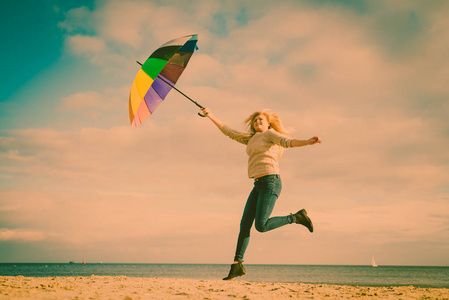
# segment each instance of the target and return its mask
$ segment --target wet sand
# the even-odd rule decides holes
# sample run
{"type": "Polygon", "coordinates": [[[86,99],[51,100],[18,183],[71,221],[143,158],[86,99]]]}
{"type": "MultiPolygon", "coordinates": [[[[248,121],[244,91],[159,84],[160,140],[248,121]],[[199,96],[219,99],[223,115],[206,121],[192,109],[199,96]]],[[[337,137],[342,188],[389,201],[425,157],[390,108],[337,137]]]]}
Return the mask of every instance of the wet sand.
{"type": "Polygon", "coordinates": [[[449,289],[405,287],[370,287],[344,286],[319,284],[283,283],[253,282],[247,282],[242,279],[231,281],[164,278],[139,278],[120,276],[93,276],[86,277],[24,277],[0,276],[0,299],[124,299],[128,300],[133,299],[293,299],[348,299],[352,298],[371,299],[449,299],[449,289]]]}

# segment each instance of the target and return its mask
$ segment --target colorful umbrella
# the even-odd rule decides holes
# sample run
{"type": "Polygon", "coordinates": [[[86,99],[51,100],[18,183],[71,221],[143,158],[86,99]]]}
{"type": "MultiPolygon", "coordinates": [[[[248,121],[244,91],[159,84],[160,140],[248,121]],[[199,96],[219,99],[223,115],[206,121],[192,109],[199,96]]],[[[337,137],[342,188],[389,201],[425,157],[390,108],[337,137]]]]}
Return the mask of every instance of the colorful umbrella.
{"type": "Polygon", "coordinates": [[[198,49],[196,45],[198,40],[198,35],[191,35],[172,40],[166,43],[152,53],[139,70],[132,85],[129,98],[129,109],[130,121],[133,127],[140,125],[146,118],[153,114],[155,110],[162,102],[172,88],[176,90],[199,107],[204,108],[174,87],[179,78],[186,67],[194,51],[198,49]]]}

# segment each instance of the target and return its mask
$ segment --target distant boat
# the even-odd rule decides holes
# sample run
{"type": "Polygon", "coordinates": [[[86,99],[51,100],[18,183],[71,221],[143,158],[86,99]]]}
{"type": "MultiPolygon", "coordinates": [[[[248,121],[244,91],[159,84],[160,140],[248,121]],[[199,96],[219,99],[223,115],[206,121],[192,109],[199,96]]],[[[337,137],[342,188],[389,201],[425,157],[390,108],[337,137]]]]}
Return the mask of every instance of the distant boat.
{"type": "Polygon", "coordinates": [[[85,258],[83,258],[83,260],[82,264],[86,264],[85,258]]]}
{"type": "Polygon", "coordinates": [[[375,261],[374,256],[372,256],[372,267],[377,267],[378,266],[375,261]]]}

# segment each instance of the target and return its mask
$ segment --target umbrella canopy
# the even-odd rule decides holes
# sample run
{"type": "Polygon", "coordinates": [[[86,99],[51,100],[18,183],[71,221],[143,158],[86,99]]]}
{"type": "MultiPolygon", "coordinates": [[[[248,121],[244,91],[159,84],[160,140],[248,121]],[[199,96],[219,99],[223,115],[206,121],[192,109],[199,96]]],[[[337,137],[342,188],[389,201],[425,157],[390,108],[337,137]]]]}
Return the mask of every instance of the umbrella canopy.
{"type": "Polygon", "coordinates": [[[190,35],[172,40],[164,44],[151,54],[139,70],[132,85],[129,98],[129,112],[131,125],[135,127],[141,124],[146,118],[150,116],[165,98],[170,90],[173,88],[187,65],[193,53],[197,48],[198,35],[190,35]]]}

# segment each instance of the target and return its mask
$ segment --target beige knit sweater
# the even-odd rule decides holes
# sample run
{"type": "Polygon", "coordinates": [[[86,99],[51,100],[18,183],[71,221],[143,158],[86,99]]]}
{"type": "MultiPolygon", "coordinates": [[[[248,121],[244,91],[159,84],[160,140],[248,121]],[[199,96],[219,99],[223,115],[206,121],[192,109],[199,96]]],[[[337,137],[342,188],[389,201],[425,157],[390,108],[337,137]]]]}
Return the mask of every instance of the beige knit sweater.
{"type": "Polygon", "coordinates": [[[273,129],[270,129],[262,133],[258,132],[253,135],[250,133],[242,133],[230,128],[226,125],[222,125],[220,129],[225,135],[234,140],[243,144],[247,145],[246,151],[249,157],[248,160],[248,174],[249,178],[258,177],[262,175],[279,174],[279,165],[278,160],[282,155],[284,148],[291,147],[291,138],[278,132],[273,129]]]}

